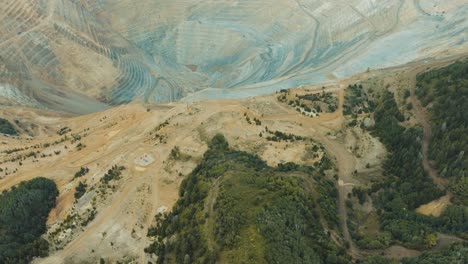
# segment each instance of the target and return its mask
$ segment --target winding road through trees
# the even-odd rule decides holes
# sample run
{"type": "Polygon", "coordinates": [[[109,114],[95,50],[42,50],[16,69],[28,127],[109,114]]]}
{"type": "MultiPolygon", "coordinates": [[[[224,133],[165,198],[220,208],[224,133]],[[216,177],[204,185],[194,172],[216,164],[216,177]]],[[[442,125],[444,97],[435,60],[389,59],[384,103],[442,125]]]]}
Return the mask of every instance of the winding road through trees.
{"type": "Polygon", "coordinates": [[[424,169],[429,175],[441,190],[447,191],[447,180],[439,177],[437,171],[431,163],[428,157],[428,150],[432,133],[430,124],[425,110],[421,103],[417,98],[415,94],[416,84],[416,75],[414,74],[408,77],[408,84],[410,88],[410,99],[413,106],[413,112],[418,123],[422,126],[423,130],[422,149],[421,148],[424,169]]]}

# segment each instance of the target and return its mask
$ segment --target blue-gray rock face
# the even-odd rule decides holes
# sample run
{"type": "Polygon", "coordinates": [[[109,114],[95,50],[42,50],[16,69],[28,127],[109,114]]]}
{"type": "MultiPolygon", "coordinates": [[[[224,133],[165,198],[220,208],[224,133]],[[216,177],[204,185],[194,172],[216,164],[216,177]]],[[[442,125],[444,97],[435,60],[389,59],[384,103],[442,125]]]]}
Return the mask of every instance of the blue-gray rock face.
{"type": "Polygon", "coordinates": [[[370,68],[394,66],[449,49],[466,47],[468,5],[465,0],[390,1],[386,0],[221,0],[217,1],[186,0],[5,0],[0,3],[0,96],[0,101],[38,107],[44,106],[66,111],[71,101],[75,112],[95,111],[106,106],[94,99],[113,104],[128,102],[134,99],[161,102],[177,100],[184,97],[188,100],[203,98],[242,97],[271,92],[280,89],[325,81],[329,78],[343,78],[370,68]]]}

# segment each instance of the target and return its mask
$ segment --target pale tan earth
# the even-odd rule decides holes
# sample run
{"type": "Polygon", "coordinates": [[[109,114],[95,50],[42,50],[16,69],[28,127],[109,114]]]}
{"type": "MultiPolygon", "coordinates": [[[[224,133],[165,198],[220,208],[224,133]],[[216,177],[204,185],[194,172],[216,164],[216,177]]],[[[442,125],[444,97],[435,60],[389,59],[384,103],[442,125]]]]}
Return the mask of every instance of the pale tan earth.
{"type": "MultiPolygon", "coordinates": [[[[96,263],[100,257],[112,262],[146,263],[153,258],[142,251],[149,243],[146,234],[154,219],[154,214],[170,209],[178,197],[178,187],[183,178],[194,168],[207,148],[207,142],[217,133],[223,133],[232,147],[257,154],[271,165],[291,161],[303,164],[312,164],[317,160],[307,154],[307,149],[315,144],[322,145],[335,163],[338,171],[339,211],[344,240],[350,243],[349,253],[356,258],[370,253],[355,248],[347,228],[345,199],[354,186],[369,186],[371,180],[381,177],[381,163],[387,154],[384,146],[367,132],[358,128],[348,129],[342,111],[345,89],[348,85],[374,78],[384,80],[384,84],[397,85],[402,73],[414,68],[420,71],[447,64],[461,56],[450,56],[445,58],[418,62],[400,67],[363,73],[345,81],[331,82],[292,89],[292,93],[322,92],[322,85],[329,92],[336,93],[339,100],[339,109],[332,113],[322,113],[317,117],[305,117],[291,107],[277,100],[277,94],[266,95],[239,100],[208,100],[191,103],[150,104],[136,103],[118,106],[105,111],[75,117],[35,110],[2,107],[1,114],[10,120],[17,118],[26,123],[33,123],[37,126],[30,134],[22,133],[19,138],[0,136],[0,168],[9,168],[0,173],[0,191],[7,189],[22,181],[41,176],[53,179],[59,187],[60,193],[56,208],[50,213],[48,221],[48,233],[45,237],[52,245],[49,258],[35,259],[34,263],[96,263]],[[271,142],[266,140],[266,125],[270,131],[279,131],[306,137],[306,141],[284,142],[271,142]],[[100,179],[112,165],[126,166],[121,179],[112,181],[109,187],[101,187],[100,179]],[[73,193],[79,181],[88,183],[87,193],[76,202],[73,193]],[[21,161],[6,161],[32,150],[48,155],[27,158],[21,161]],[[64,137],[55,132],[64,127],[72,128],[67,140],[45,147],[44,143],[52,143],[64,137]],[[171,151],[175,146],[179,147],[184,160],[174,160],[169,157],[171,151]],[[82,166],[90,169],[90,173],[72,181],[73,176],[82,166]],[[80,226],[94,206],[97,214],[86,226],[80,226]],[[83,219],[73,218],[76,227],[66,226],[66,218],[77,214],[83,219]],[[37,148],[6,154],[6,150],[29,147],[40,144],[37,148]],[[249,124],[244,115],[261,120],[261,125],[249,124]],[[72,134],[81,136],[81,140],[71,143],[72,134]],[[75,147],[80,143],[86,146],[80,150],[75,147]],[[160,127],[167,120],[168,125],[160,127]]],[[[400,247],[393,247],[380,253],[395,257],[419,253],[400,247]]]]}
{"type": "Polygon", "coordinates": [[[450,203],[451,194],[446,194],[448,195],[443,196],[440,198],[423,205],[416,209],[417,212],[426,215],[430,215],[438,217],[439,216],[443,213],[445,209],[450,203]]]}
{"type": "Polygon", "coordinates": [[[35,107],[83,114],[104,110],[111,104],[126,103],[136,99],[151,102],[169,102],[184,98],[194,99],[237,98],[270,93],[276,90],[349,77],[369,68],[373,69],[394,66],[467,46],[468,21],[466,17],[468,5],[466,0],[231,0],[214,1],[194,0],[22,0],[1,0],[0,5],[0,104],[5,105],[35,107]]]}
{"type": "MultiPolygon", "coordinates": [[[[82,139],[72,144],[69,140],[52,146],[35,149],[47,154],[52,153],[51,157],[26,158],[19,167],[18,161],[1,163],[0,168],[8,167],[8,171],[18,171],[8,175],[4,171],[0,176],[0,190],[6,189],[22,181],[39,176],[44,176],[55,180],[60,190],[57,206],[50,214],[48,221],[49,231],[53,232],[71,213],[86,214],[86,209],[91,208],[93,197],[97,197],[96,218],[85,227],[66,229],[55,237],[47,236],[61,250],[53,251],[50,257],[36,262],[41,263],[69,263],[87,261],[97,261],[99,256],[113,261],[121,259],[142,263],[148,258],[142,251],[148,244],[146,237],[147,228],[151,225],[155,214],[161,208],[170,208],[177,199],[179,183],[195,166],[207,148],[206,142],[217,133],[223,133],[234,148],[256,153],[273,165],[289,161],[312,164],[316,159],[306,156],[306,146],[317,144],[313,140],[290,142],[270,142],[258,136],[261,131],[266,135],[265,127],[306,137],[322,136],[315,128],[322,130],[319,126],[321,122],[334,120],[341,115],[334,114],[324,115],[316,119],[299,115],[296,111],[278,103],[274,94],[245,100],[204,101],[191,104],[178,103],[163,105],[152,105],[132,104],[116,107],[103,112],[71,118],[43,116],[37,123],[42,129],[49,128],[46,134],[37,135],[33,139],[2,137],[1,151],[53,141],[62,138],[55,133],[62,127],[71,127],[71,132],[67,135],[80,134],[82,139]],[[103,198],[90,189],[90,185],[98,188],[100,178],[113,165],[126,166],[122,179],[115,182],[116,190],[108,189],[103,198]],[[80,180],[88,184],[88,192],[74,204],[74,189],[80,180]],[[190,158],[186,161],[171,161],[168,154],[177,145],[183,154],[190,158]],[[155,127],[167,120],[169,124],[157,133],[164,136],[167,143],[162,143],[151,134],[155,127]],[[71,182],[74,174],[81,166],[90,168],[90,173],[71,182]],[[262,125],[248,124],[243,113],[261,120],[262,125]],[[79,141],[86,146],[81,151],[75,148],[79,141]],[[56,149],[62,152],[57,155],[53,154],[56,149]]],[[[2,161],[30,151],[25,150],[9,154],[2,153],[2,161]]]]}

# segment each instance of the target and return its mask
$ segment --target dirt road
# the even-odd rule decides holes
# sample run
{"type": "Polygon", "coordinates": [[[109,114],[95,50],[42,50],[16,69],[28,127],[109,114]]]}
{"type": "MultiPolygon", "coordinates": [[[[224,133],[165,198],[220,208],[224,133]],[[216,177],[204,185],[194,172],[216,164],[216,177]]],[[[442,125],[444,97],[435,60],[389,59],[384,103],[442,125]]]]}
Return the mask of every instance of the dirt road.
{"type": "Polygon", "coordinates": [[[437,171],[431,163],[428,157],[428,150],[432,134],[431,128],[426,111],[417,98],[415,94],[416,84],[416,72],[414,74],[408,77],[408,85],[410,88],[410,99],[413,106],[413,112],[418,122],[423,128],[423,133],[422,150],[421,148],[422,156],[422,161],[424,169],[437,185],[440,189],[445,191],[447,188],[448,181],[439,177],[437,171]]]}
{"type": "MultiPolygon", "coordinates": [[[[345,203],[347,194],[352,188],[352,172],[354,171],[356,163],[355,157],[346,149],[345,145],[338,141],[328,138],[327,133],[332,129],[336,130],[341,128],[344,122],[343,111],[345,85],[341,85],[340,89],[337,91],[336,87],[324,90],[336,91],[338,94],[338,109],[332,113],[322,113],[319,117],[313,118],[300,115],[295,110],[275,102],[280,107],[289,113],[287,114],[277,115],[270,118],[275,120],[294,121],[301,124],[308,133],[316,140],[323,144],[330,156],[334,159],[338,169],[338,191],[339,195],[338,206],[338,213],[340,217],[340,226],[344,240],[349,245],[348,252],[353,258],[357,258],[361,255],[355,245],[348,230],[347,219],[347,209],[345,203]]],[[[266,119],[270,119],[268,116],[266,119]]]]}

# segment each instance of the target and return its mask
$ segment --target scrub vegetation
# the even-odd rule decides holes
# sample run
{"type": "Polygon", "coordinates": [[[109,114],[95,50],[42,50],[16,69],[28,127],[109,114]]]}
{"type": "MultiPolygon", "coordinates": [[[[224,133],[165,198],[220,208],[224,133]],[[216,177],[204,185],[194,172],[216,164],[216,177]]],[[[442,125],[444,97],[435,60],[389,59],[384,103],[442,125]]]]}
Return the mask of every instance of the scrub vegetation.
{"type": "Polygon", "coordinates": [[[331,232],[337,232],[337,193],[335,182],[327,179],[324,172],[331,167],[304,167],[292,163],[282,164],[275,168],[267,166],[265,162],[255,156],[245,152],[232,150],[222,135],[218,135],[213,138],[202,161],[183,182],[180,188],[180,197],[170,214],[157,214],[157,226],[149,230],[148,234],[154,241],[145,251],[158,255],[158,263],[215,263],[219,261],[225,263],[350,263],[350,259],[346,254],[346,250],[331,240],[331,232]]]}

